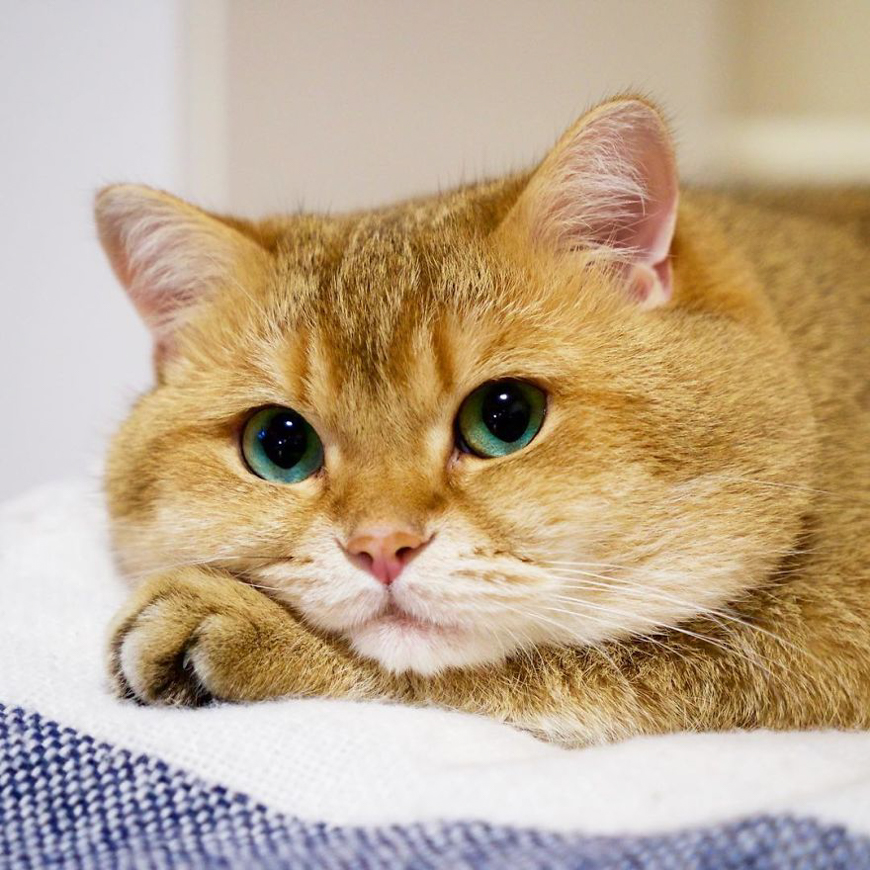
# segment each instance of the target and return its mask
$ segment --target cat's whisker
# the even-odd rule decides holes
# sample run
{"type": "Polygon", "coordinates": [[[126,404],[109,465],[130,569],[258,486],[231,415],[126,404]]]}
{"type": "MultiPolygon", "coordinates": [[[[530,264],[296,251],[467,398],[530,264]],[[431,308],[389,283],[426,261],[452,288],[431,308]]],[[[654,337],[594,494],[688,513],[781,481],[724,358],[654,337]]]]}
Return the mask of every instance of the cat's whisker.
{"type": "MultiPolygon", "coordinates": [[[[553,627],[557,628],[561,631],[565,631],[566,627],[565,624],[543,614],[536,612],[509,606],[505,606],[505,610],[522,616],[524,620],[530,619],[535,622],[540,623],[544,623],[553,627]]],[[[578,614],[571,614],[567,611],[556,608],[544,607],[545,610],[564,613],[576,617],[578,614]]],[[[605,620],[597,620],[603,625],[605,620]]]]}
{"type": "Polygon", "coordinates": [[[159,574],[166,573],[182,568],[193,567],[217,567],[225,562],[226,557],[221,556],[207,559],[195,559],[175,561],[170,563],[160,564],[156,564],[152,567],[138,571],[125,570],[124,573],[125,578],[133,580],[139,580],[159,574]]]}
{"type": "Polygon", "coordinates": [[[244,582],[246,586],[256,589],[269,592],[275,593],[281,591],[272,586],[266,585],[253,583],[246,580],[242,582],[244,582]]]}
{"type": "Polygon", "coordinates": [[[514,644],[514,648],[509,652],[505,651],[508,656],[512,656],[518,653],[529,665],[533,665],[534,661],[533,653],[530,647],[528,638],[519,638],[511,627],[505,625],[504,627],[514,644]]]}
{"type": "Polygon", "coordinates": [[[746,483],[778,489],[792,490],[814,494],[823,495],[864,504],[870,503],[870,498],[860,494],[840,492],[812,487],[804,485],[765,480],[749,476],[732,475],[716,475],[718,480],[746,483]]]}
{"type": "Polygon", "coordinates": [[[603,645],[599,644],[591,644],[588,648],[602,657],[611,666],[614,671],[621,676],[624,676],[621,670],[615,660],[605,649],[603,645]]]}
{"type": "Polygon", "coordinates": [[[740,618],[718,608],[714,608],[697,601],[683,598],[663,590],[658,587],[642,583],[635,579],[615,577],[580,569],[552,568],[556,574],[568,578],[582,577],[587,585],[613,592],[618,591],[622,593],[629,591],[634,592],[638,597],[653,596],[658,599],[698,612],[707,614],[711,613],[736,622],[747,624],[740,618]]]}
{"type": "MultiPolygon", "coordinates": [[[[771,670],[767,663],[773,664],[789,673],[791,672],[784,663],[765,658],[753,649],[751,654],[743,652],[734,646],[702,634],[684,628],[676,625],[661,623],[652,619],[641,617],[637,614],[610,607],[592,605],[588,602],[575,599],[563,598],[565,602],[585,609],[591,608],[597,611],[611,612],[622,617],[631,616],[634,620],[639,618],[649,624],[654,631],[665,634],[672,632],[689,637],[717,648],[728,655],[733,655],[761,669],[773,680],[781,681],[782,677],[771,670]]],[[[661,641],[657,642],[648,634],[636,635],[637,636],[656,643],[670,651],[674,651],[673,647],[665,644],[661,641]]],[[[568,614],[572,611],[560,611],[568,614]]]]}
{"type": "Polygon", "coordinates": [[[624,578],[618,578],[577,569],[571,570],[553,569],[569,578],[580,576],[590,588],[602,589],[613,592],[617,590],[621,594],[632,593],[639,598],[651,597],[689,609],[696,615],[715,617],[765,633],[779,642],[788,643],[777,635],[719,608],[710,607],[699,602],[679,597],[655,587],[624,578]],[[607,582],[595,583],[587,577],[607,582]]]}
{"type": "MultiPolygon", "coordinates": [[[[546,610],[560,613],[577,618],[578,616],[584,620],[597,625],[603,626],[609,630],[613,629],[613,621],[586,613],[580,615],[574,611],[545,605],[546,610]]],[[[676,653],[679,658],[686,658],[685,654],[650,636],[643,634],[633,635],[669,653],[676,653]]],[[[564,628],[562,624],[549,619],[538,613],[529,613],[523,611],[524,615],[529,615],[534,621],[543,621],[564,628]]],[[[594,649],[601,650],[601,641],[594,643],[583,642],[580,646],[585,649],[594,649]]],[[[619,671],[618,667],[614,661],[610,659],[615,668],[619,671]]],[[[579,603],[572,600],[572,603],[579,603]]]]}
{"type": "Polygon", "coordinates": [[[235,553],[222,553],[208,558],[190,559],[184,559],[167,563],[157,563],[148,568],[137,571],[124,570],[125,577],[135,580],[185,567],[214,567],[238,570],[243,562],[254,561],[260,561],[269,563],[288,562],[296,561],[292,555],[285,553],[263,554],[235,553]]]}
{"type": "MultiPolygon", "coordinates": [[[[712,645],[729,652],[739,652],[721,641],[669,623],[663,623],[641,616],[636,613],[565,596],[556,596],[555,600],[588,610],[592,609],[621,617],[615,623],[599,619],[598,622],[606,625],[609,630],[618,629],[626,617],[643,620],[663,631],[674,631],[712,645]]],[[[703,615],[712,618],[713,613],[699,613],[707,609],[693,602],[664,595],[654,588],[644,589],[634,589],[614,588],[612,584],[591,581],[584,579],[573,582],[576,587],[592,590],[602,590],[624,594],[628,593],[634,597],[648,600],[651,596],[657,600],[680,604],[694,615],[703,615]]],[[[555,608],[549,608],[555,612],[560,612],[577,616],[576,612],[555,608]]],[[[607,578],[602,575],[589,575],[606,579],[611,579],[617,582],[615,578],[607,578]]],[[[502,606],[509,607],[503,602],[502,606]]],[[[718,620],[712,619],[718,624],[718,620]]]]}
{"type": "MultiPolygon", "coordinates": [[[[543,560],[539,564],[554,565],[561,565],[587,567],[598,569],[612,569],[636,573],[649,571],[648,567],[642,563],[633,565],[627,565],[611,561],[543,560]]],[[[776,555],[786,558],[798,556],[814,555],[839,552],[839,548],[834,545],[828,546],[817,545],[812,547],[789,547],[783,548],[765,547],[765,554],[776,555]]]]}
{"type": "MultiPolygon", "coordinates": [[[[650,586],[633,579],[615,577],[579,569],[551,568],[558,575],[571,580],[573,584],[583,583],[586,588],[606,591],[623,595],[627,594],[642,600],[651,598],[685,608],[693,614],[708,617],[716,617],[760,631],[765,630],[721,609],[712,607],[697,601],[683,598],[662,590],[655,586],[650,586]]],[[[770,635],[778,640],[783,640],[775,635],[770,635]]]]}
{"type": "MultiPolygon", "coordinates": [[[[773,632],[719,609],[709,607],[662,592],[654,587],[644,586],[635,582],[593,574],[592,576],[628,586],[628,590],[617,589],[612,585],[599,583],[586,579],[574,582],[588,584],[588,588],[605,589],[612,592],[617,591],[624,595],[626,591],[634,591],[635,597],[642,598],[652,597],[685,607],[693,611],[693,615],[710,620],[724,630],[738,626],[748,629],[766,637],[778,644],[789,649],[819,666],[823,664],[804,647],[793,643],[773,632]]],[[[677,626],[668,625],[664,627],[686,634],[686,630],[677,626]]],[[[707,642],[716,643],[713,639],[701,635],[707,642]]],[[[567,601],[574,602],[573,598],[563,598],[567,601]]]]}
{"type": "Polygon", "coordinates": [[[658,587],[645,585],[636,580],[611,576],[576,568],[552,566],[551,570],[558,575],[567,577],[576,576],[602,581],[595,585],[613,591],[615,586],[623,587],[627,586],[631,588],[654,594],[662,599],[678,605],[688,605],[691,609],[699,606],[697,602],[691,602],[673,595],[662,590],[658,587]]]}

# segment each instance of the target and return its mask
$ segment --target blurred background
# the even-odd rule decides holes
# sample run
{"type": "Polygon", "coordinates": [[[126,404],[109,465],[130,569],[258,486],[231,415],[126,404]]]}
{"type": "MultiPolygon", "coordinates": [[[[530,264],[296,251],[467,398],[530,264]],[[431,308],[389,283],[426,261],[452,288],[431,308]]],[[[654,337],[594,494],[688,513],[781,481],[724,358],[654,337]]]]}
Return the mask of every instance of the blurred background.
{"type": "Polygon", "coordinates": [[[857,0],[387,0],[0,0],[0,301],[0,499],[49,479],[95,472],[107,438],[151,377],[149,340],[101,257],[89,208],[95,188],[114,180],[135,180],[167,188],[208,207],[250,215],[299,207],[335,210],[365,206],[530,164],[588,105],[619,90],[640,89],[666,106],[676,132],[683,176],[693,181],[760,180],[776,183],[870,181],[870,1],[857,0]]]}

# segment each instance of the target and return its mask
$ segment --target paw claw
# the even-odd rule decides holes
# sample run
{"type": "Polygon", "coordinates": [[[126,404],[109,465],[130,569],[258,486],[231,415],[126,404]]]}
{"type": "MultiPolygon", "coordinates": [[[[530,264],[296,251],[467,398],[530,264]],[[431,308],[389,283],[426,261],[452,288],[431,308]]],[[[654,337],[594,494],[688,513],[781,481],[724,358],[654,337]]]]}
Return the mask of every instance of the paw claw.
{"type": "Polygon", "coordinates": [[[196,668],[192,654],[192,644],[185,649],[181,662],[181,669],[185,676],[188,688],[189,706],[198,707],[209,706],[217,700],[213,693],[208,689],[196,668]]]}
{"type": "Polygon", "coordinates": [[[131,699],[144,704],[200,707],[212,702],[214,698],[196,667],[193,652],[196,645],[198,624],[187,612],[175,613],[171,601],[153,601],[119,626],[113,638],[111,653],[111,674],[116,694],[125,699],[131,699]]]}

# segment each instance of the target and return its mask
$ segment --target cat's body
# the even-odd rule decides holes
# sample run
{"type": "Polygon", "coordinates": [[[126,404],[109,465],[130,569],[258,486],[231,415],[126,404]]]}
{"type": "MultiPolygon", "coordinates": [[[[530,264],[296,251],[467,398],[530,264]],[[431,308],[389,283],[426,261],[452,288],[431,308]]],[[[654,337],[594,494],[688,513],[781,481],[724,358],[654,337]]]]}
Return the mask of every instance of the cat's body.
{"type": "Polygon", "coordinates": [[[481,711],[569,744],[686,728],[870,726],[870,192],[836,196],[684,192],[672,241],[675,198],[666,143],[649,107],[626,100],[597,109],[566,136],[538,172],[355,216],[278,218],[258,225],[210,218],[159,193],[111,188],[98,205],[102,236],[116,269],[157,334],[159,387],[141,401],[115,441],[108,468],[108,490],[118,554],[128,573],[144,579],[113,631],[112,668],[121,685],[144,701],[193,703],[204,693],[239,700],[301,694],[394,699],[481,711]],[[546,418],[523,450],[485,460],[454,446],[456,412],[476,386],[503,378],[528,380],[547,395],[546,418]],[[239,455],[239,433],[253,409],[276,404],[302,413],[323,441],[322,470],[299,483],[277,484],[252,475],[239,455]],[[600,183],[583,162],[600,133],[611,158],[623,140],[641,168],[616,168],[652,192],[639,211],[620,213],[633,194],[613,173],[600,183]],[[393,552],[388,586],[373,578],[370,536],[385,527],[411,542],[393,552]]]}

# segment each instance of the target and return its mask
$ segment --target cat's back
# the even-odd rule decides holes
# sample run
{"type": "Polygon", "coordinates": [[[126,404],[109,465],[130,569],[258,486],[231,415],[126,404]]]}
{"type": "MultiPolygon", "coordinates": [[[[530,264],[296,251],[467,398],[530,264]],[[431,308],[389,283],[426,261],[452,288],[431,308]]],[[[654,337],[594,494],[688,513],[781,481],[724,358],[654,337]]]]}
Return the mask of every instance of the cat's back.
{"type": "Polygon", "coordinates": [[[870,246],[870,186],[829,187],[821,186],[799,187],[749,187],[735,188],[729,191],[729,197],[740,204],[751,205],[775,214],[779,217],[798,217],[841,229],[856,235],[870,246]]]}
{"type": "Polygon", "coordinates": [[[870,492],[870,188],[846,190],[741,191],[724,193],[689,191],[686,197],[690,213],[712,217],[731,247],[748,260],[764,293],[769,297],[793,351],[797,372],[809,395],[818,436],[815,482],[818,494],[814,523],[820,549],[838,543],[808,576],[823,589],[827,580],[836,576],[850,576],[857,599],[847,601],[852,609],[867,605],[866,581],[870,570],[870,514],[867,497],[870,492]]]}
{"type": "Polygon", "coordinates": [[[864,416],[870,415],[870,187],[865,188],[741,189],[721,191],[687,190],[685,197],[690,207],[714,218],[729,246],[749,262],[789,338],[819,415],[824,419],[826,404],[852,396],[860,405],[864,416]]]}

